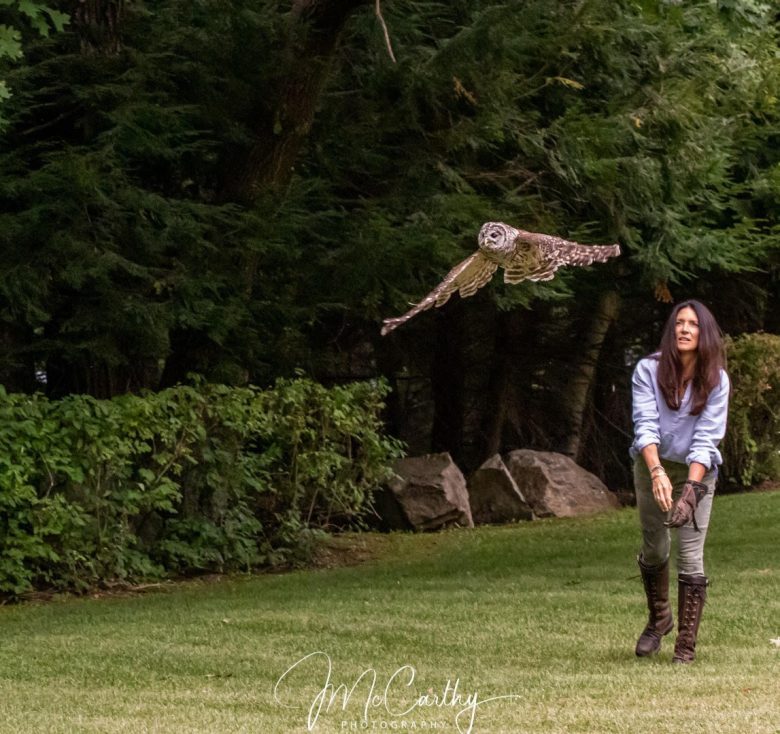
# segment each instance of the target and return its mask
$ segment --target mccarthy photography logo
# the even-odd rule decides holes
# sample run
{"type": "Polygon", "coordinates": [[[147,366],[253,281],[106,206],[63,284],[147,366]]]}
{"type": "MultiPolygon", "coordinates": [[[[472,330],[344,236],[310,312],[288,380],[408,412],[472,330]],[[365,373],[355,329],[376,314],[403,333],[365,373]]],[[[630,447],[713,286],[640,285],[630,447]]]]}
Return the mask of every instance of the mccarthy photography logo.
{"type": "Polygon", "coordinates": [[[518,694],[510,694],[481,698],[477,690],[467,691],[461,688],[460,678],[448,678],[443,684],[420,691],[416,684],[417,672],[413,665],[405,664],[392,671],[386,679],[381,680],[377,670],[371,667],[365,669],[356,676],[340,681],[334,674],[332,660],[326,652],[314,651],[294,662],[278,679],[273,690],[274,699],[278,705],[305,712],[306,729],[312,731],[318,723],[327,721],[341,730],[435,730],[452,726],[460,734],[470,734],[477,731],[475,727],[479,710],[488,704],[501,700],[520,699],[518,694]],[[309,691],[313,684],[315,692],[303,694],[298,689],[304,687],[309,691]],[[442,715],[445,711],[448,715],[445,722],[442,715]]]}

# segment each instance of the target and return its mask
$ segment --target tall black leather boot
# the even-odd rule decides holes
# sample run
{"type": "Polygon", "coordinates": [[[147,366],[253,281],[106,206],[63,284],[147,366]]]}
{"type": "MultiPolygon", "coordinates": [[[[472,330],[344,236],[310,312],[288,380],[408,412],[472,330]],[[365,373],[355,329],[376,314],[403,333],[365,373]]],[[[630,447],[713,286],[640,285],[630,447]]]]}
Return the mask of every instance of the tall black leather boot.
{"type": "Polygon", "coordinates": [[[639,556],[638,562],[646,594],[649,613],[649,620],[638,640],[635,651],[637,656],[644,657],[657,653],[660,648],[662,637],[672,631],[674,624],[672,612],[669,602],[669,565],[668,561],[662,565],[654,567],[646,565],[639,556]]]}
{"type": "Polygon", "coordinates": [[[697,636],[703,609],[707,596],[708,578],[702,575],[680,574],[678,578],[678,635],[676,641],[673,659],[674,663],[689,663],[694,660],[697,636]]]}

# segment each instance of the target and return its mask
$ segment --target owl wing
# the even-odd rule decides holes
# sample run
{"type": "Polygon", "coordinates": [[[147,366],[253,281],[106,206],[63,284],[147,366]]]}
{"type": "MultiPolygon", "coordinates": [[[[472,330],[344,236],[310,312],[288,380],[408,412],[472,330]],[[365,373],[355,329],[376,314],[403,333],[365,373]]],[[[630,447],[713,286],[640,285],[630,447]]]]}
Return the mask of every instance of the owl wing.
{"type": "Polygon", "coordinates": [[[536,281],[544,281],[552,279],[555,271],[557,267],[550,268],[548,264],[541,265],[535,264],[530,264],[524,259],[516,258],[506,266],[504,277],[504,282],[508,284],[516,284],[525,280],[536,281]]]}
{"type": "Polygon", "coordinates": [[[426,297],[407,312],[401,316],[384,320],[381,332],[383,336],[415,316],[419,313],[434,306],[439,307],[445,304],[453,293],[458,292],[463,298],[471,296],[491,279],[498,266],[478,251],[451,269],[442,282],[431,291],[426,297]]]}
{"type": "Polygon", "coordinates": [[[605,262],[612,257],[618,256],[620,252],[620,245],[585,245],[546,235],[539,238],[538,246],[542,259],[549,264],[553,271],[562,266],[587,266],[597,262],[605,262]]]}
{"type": "Polygon", "coordinates": [[[556,271],[562,266],[587,266],[597,262],[605,262],[610,258],[620,255],[620,245],[584,245],[549,235],[521,232],[517,239],[516,256],[507,266],[504,278],[506,283],[516,283],[523,280],[540,281],[552,280],[556,271]],[[529,257],[529,249],[533,251],[533,255],[529,257]]]}

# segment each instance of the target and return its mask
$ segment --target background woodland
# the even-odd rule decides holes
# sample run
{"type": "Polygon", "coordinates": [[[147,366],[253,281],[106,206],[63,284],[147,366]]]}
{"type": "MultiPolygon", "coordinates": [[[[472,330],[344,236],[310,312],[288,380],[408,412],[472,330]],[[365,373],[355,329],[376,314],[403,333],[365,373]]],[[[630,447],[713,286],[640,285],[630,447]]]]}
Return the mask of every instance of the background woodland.
{"type": "MultiPolygon", "coordinates": [[[[43,12],[35,2],[3,2],[4,127],[0,145],[0,381],[10,393],[42,391],[51,400],[77,393],[103,398],[170,387],[197,375],[206,382],[266,387],[299,371],[326,386],[385,377],[390,387],[383,416],[387,430],[413,453],[448,450],[467,472],[498,450],[523,447],[564,451],[616,488],[629,486],[630,373],[637,358],[654,348],[671,301],[694,296],[709,304],[729,336],[780,333],[780,147],[778,17],[776,5],[757,1],[531,0],[520,2],[385,0],[381,5],[393,59],[374,3],[367,0],[62,0],[43,12]],[[587,243],[621,243],[621,259],[585,270],[560,271],[553,282],[506,287],[498,278],[476,296],[421,315],[386,339],[379,336],[381,318],[399,314],[437,283],[450,266],[474,250],[481,222],[495,219],[587,243]]],[[[764,387],[778,378],[763,361],[775,342],[740,350],[764,387]]]]}

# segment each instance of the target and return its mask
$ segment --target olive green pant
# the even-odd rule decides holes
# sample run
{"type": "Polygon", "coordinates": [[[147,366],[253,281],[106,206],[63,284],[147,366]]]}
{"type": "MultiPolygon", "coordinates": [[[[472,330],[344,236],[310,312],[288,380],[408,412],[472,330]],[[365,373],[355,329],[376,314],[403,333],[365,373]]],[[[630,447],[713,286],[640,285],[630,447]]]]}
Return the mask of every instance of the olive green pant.
{"type": "MultiPolygon", "coordinates": [[[[644,461],[639,457],[634,463],[634,481],[638,511],[642,534],[641,560],[648,566],[661,566],[670,558],[671,542],[671,531],[663,525],[669,514],[660,509],[653,495],[651,478],[644,461]]],[[[699,503],[695,515],[699,533],[695,529],[692,522],[680,528],[673,528],[677,535],[677,574],[704,575],[703,553],[715,489],[717,474],[713,469],[701,481],[707,485],[707,493],[699,503]]],[[[673,487],[673,501],[678,498],[688,475],[688,468],[686,464],[661,460],[673,487]]]]}

